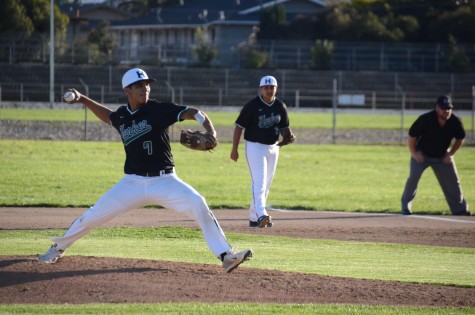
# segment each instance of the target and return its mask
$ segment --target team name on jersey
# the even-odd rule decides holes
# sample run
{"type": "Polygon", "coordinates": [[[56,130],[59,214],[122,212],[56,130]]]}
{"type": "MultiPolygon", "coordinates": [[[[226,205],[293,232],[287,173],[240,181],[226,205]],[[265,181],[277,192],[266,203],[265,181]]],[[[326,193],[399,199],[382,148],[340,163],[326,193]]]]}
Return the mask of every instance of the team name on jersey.
{"type": "Polygon", "coordinates": [[[143,120],[136,124],[135,121],[132,121],[132,126],[130,127],[125,128],[125,125],[121,125],[120,128],[120,133],[123,140],[124,145],[128,145],[129,144],[138,138],[152,130],[152,126],[148,124],[147,120],[143,120]]]}
{"type": "Polygon", "coordinates": [[[274,125],[279,123],[281,119],[281,116],[279,115],[274,115],[272,112],[270,117],[266,117],[266,115],[259,116],[259,120],[258,127],[262,129],[265,129],[274,126],[274,125]]]}

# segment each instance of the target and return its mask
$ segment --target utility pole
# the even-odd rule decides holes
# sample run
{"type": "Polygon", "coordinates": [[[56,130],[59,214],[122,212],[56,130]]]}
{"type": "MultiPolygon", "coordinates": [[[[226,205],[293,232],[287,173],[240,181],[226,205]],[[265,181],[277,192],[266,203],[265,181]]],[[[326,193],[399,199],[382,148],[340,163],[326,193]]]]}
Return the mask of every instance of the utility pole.
{"type": "Polygon", "coordinates": [[[54,41],[55,43],[54,34],[54,0],[50,0],[50,56],[49,60],[50,66],[50,104],[51,108],[53,107],[54,103],[54,41]]]}

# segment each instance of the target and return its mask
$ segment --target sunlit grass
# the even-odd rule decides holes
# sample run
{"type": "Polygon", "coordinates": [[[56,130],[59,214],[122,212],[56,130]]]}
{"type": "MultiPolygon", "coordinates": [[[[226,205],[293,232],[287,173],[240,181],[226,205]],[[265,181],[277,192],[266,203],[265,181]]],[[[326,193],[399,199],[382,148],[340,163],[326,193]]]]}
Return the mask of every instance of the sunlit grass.
{"type": "MultiPolygon", "coordinates": [[[[275,177],[267,203],[275,208],[400,213],[400,199],[409,171],[409,155],[406,147],[397,146],[326,145],[293,145],[282,148],[275,177]]],[[[57,141],[0,140],[0,179],[0,206],[64,206],[89,207],[123,176],[124,153],[121,142],[79,142],[57,141]]],[[[251,199],[249,171],[242,150],[240,159],[237,163],[229,159],[231,144],[220,144],[213,153],[192,151],[176,143],[172,143],[178,175],[201,193],[212,208],[248,208],[251,199]]],[[[443,193],[432,171],[427,170],[422,177],[413,208],[417,213],[450,214],[443,193]]],[[[475,202],[475,166],[473,159],[475,148],[465,147],[457,152],[456,161],[464,192],[469,204],[475,202]]]]}
{"type": "Polygon", "coordinates": [[[166,303],[148,304],[142,303],[138,304],[134,303],[124,304],[104,304],[77,304],[73,305],[69,304],[58,305],[46,304],[0,305],[0,313],[5,314],[113,314],[208,314],[222,314],[226,315],[241,314],[284,314],[288,315],[299,314],[349,315],[359,314],[372,315],[388,315],[392,314],[423,315],[440,315],[473,314],[473,309],[469,308],[457,308],[447,307],[443,308],[423,307],[391,306],[378,306],[334,304],[284,304],[256,303],[166,303]]]}
{"type": "MultiPolygon", "coordinates": [[[[475,286],[475,269],[466,267],[475,265],[475,249],[429,246],[311,239],[231,233],[226,233],[228,241],[234,246],[241,248],[252,248],[254,252],[253,258],[242,268],[256,268],[341,277],[464,286],[475,286]]],[[[171,227],[159,228],[118,228],[98,229],[77,242],[67,251],[67,255],[76,255],[163,260],[193,263],[220,264],[219,260],[210,252],[199,229],[171,227]]],[[[49,238],[63,234],[64,230],[39,230],[17,231],[0,231],[0,255],[34,255],[44,252],[50,244],[49,238]]]]}
{"type": "MultiPolygon", "coordinates": [[[[80,122],[86,120],[93,122],[98,122],[99,120],[89,109],[86,114],[84,109],[31,109],[5,108],[0,110],[0,119],[28,120],[61,121],[80,122]]],[[[379,112],[375,113],[366,111],[359,114],[354,112],[338,111],[336,119],[336,127],[340,129],[369,129],[396,130],[401,128],[401,115],[397,112],[385,114],[379,112]]],[[[333,128],[333,116],[332,112],[306,112],[290,109],[289,115],[292,128],[333,128]]],[[[208,111],[207,113],[211,118],[215,126],[234,126],[234,123],[239,113],[239,107],[232,111],[208,111]]],[[[403,126],[406,130],[417,117],[417,114],[405,113],[403,126]]],[[[455,111],[455,114],[460,115],[467,129],[471,127],[471,115],[464,112],[460,114],[455,111]]],[[[183,126],[192,125],[196,126],[196,122],[190,121],[182,122],[183,126]]]]}

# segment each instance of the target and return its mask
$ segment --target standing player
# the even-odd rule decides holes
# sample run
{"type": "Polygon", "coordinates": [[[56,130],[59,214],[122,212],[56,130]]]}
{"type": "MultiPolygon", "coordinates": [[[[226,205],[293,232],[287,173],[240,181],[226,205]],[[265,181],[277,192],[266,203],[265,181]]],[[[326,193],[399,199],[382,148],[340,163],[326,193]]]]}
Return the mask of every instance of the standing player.
{"type": "Polygon", "coordinates": [[[454,155],[464,142],[465,132],[462,122],[459,117],[452,114],[453,105],[449,97],[443,95],[437,98],[435,109],[418,117],[411,127],[409,131],[408,145],[411,156],[410,165],[410,174],[407,180],[401,200],[402,204],[402,214],[407,215],[411,215],[412,202],[416,194],[418,183],[423,173],[428,167],[432,168],[442,189],[451,211],[453,215],[465,215],[470,216],[471,214],[468,210],[468,205],[463,195],[454,159],[454,155]],[[455,139],[450,151],[448,150],[454,137],[455,139]]]}
{"type": "Polygon", "coordinates": [[[277,80],[272,76],[265,76],[260,79],[259,95],[249,101],[242,109],[235,123],[236,126],[233,137],[233,144],[230,156],[232,160],[237,161],[239,157],[238,148],[243,128],[244,129],[245,151],[251,178],[252,201],[249,212],[250,227],[272,227],[271,216],[268,215],[266,208],[266,202],[274,176],[278,160],[280,145],[292,143],[295,139],[289,127],[289,120],[286,105],[276,97],[277,89],[277,80]],[[278,143],[279,134],[283,135],[283,142],[278,143]]]}
{"type": "Polygon", "coordinates": [[[64,236],[52,239],[55,243],[45,254],[39,257],[39,263],[55,263],[73,243],[100,225],[129,210],[151,204],[156,204],[186,214],[198,222],[208,246],[215,256],[220,259],[225,270],[229,273],[252,256],[252,251],[248,249],[240,252],[234,250],[229,244],[221,228],[203,197],[192,187],[181,180],[175,172],[168,131],[168,127],[178,121],[189,120],[197,120],[208,132],[216,136],[216,132],[210,119],[205,113],[196,109],[171,103],[165,103],[149,98],[150,90],[150,83],[155,82],[141,69],[135,68],[126,72],[122,79],[122,87],[128,98],[128,105],[119,107],[115,112],[73,89],[69,90],[75,93],[75,99],[69,103],[80,102],[86,106],[99,118],[106,123],[110,123],[120,133],[126,156],[124,170],[126,175],[98,200],[96,204],[75,220],[64,236]]]}

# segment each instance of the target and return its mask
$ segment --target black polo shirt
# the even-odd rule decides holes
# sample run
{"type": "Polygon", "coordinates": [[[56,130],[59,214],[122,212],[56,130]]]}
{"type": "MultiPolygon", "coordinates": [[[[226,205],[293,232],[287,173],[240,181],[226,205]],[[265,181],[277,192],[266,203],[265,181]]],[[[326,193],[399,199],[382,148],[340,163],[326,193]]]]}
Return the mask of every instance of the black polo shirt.
{"type": "Polygon", "coordinates": [[[462,122],[460,118],[453,114],[452,114],[443,127],[439,125],[437,115],[435,109],[418,117],[409,130],[409,136],[417,138],[416,147],[417,150],[422,152],[426,156],[437,158],[443,157],[446,153],[453,139],[464,139],[466,134],[462,122]]]}

